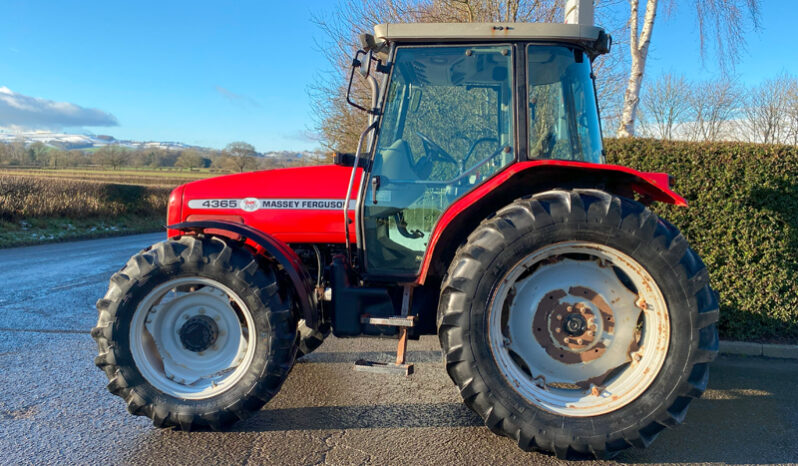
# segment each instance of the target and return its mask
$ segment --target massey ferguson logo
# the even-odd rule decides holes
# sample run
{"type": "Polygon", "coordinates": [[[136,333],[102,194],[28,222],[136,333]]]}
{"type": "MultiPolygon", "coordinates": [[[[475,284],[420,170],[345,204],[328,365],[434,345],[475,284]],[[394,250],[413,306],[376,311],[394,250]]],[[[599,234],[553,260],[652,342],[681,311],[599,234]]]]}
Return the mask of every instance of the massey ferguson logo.
{"type": "Polygon", "coordinates": [[[259,209],[260,201],[256,198],[250,197],[242,200],[241,209],[247,212],[253,212],[259,209]]]}

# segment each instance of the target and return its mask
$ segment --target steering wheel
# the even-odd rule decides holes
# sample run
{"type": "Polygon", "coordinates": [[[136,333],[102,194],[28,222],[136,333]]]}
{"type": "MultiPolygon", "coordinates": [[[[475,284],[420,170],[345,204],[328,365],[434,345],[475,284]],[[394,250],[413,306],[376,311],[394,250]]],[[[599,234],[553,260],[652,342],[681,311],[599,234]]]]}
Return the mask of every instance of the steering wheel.
{"type": "Polygon", "coordinates": [[[493,137],[482,137],[473,142],[468,150],[467,154],[464,158],[461,163],[461,173],[464,172],[466,166],[468,161],[473,154],[477,146],[482,143],[487,142],[493,142],[498,145],[498,140],[493,137]]]}
{"type": "Polygon", "coordinates": [[[416,135],[421,139],[425,152],[430,158],[449,163],[459,167],[458,163],[455,159],[436,143],[420,131],[416,131],[416,135]]]}

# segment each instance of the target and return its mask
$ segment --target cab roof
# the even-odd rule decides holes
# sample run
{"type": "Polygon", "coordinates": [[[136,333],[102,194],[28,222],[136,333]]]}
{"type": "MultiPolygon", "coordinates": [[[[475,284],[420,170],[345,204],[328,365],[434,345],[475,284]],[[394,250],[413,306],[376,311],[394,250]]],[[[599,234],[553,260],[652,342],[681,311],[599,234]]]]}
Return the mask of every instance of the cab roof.
{"type": "Polygon", "coordinates": [[[549,41],[573,43],[582,46],[593,56],[609,52],[611,40],[602,28],[587,25],[550,23],[393,23],[389,24],[378,24],[374,28],[376,42],[417,43],[460,42],[527,41],[549,41]]]}

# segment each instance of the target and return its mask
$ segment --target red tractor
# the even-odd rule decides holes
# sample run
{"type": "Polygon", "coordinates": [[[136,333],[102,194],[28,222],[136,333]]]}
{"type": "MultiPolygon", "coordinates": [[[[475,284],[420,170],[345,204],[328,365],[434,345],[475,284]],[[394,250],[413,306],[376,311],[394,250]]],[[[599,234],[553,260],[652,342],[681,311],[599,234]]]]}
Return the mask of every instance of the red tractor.
{"type": "Polygon", "coordinates": [[[669,188],[669,176],[605,164],[592,69],[593,59],[609,50],[610,39],[602,29],[582,24],[384,24],[364,36],[352,67],[372,88],[368,122],[354,154],[338,154],[334,165],[281,169],[225,176],[185,184],[172,191],[168,208],[168,239],[137,253],[112,277],[107,295],[98,301],[99,322],[92,332],[100,351],[95,363],[107,374],[109,391],[123,398],[132,414],[150,417],[157,427],[222,429],[258,410],[277,393],[297,358],[314,350],[330,332],[338,337],[373,335],[399,337],[397,364],[355,363],[358,369],[409,374],[413,368],[403,360],[407,339],[435,332],[439,337],[447,371],[465,401],[495,433],[513,438],[522,449],[607,456],[630,446],[646,447],[662,429],[682,423],[691,400],[700,396],[707,386],[708,366],[717,353],[718,304],[703,263],[676,228],[645,207],[655,201],[685,206],[685,200],[669,188]]]}

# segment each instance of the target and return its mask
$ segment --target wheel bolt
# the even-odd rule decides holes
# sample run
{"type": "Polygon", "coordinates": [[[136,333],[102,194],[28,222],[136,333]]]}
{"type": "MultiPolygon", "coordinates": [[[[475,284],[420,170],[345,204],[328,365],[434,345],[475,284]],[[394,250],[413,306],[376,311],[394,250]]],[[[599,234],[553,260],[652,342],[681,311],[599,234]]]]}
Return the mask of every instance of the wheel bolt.
{"type": "Polygon", "coordinates": [[[205,314],[206,312],[204,308],[200,308],[198,312],[200,313],[198,314],[205,314]]]}
{"type": "Polygon", "coordinates": [[[190,317],[186,314],[184,314],[183,317],[184,320],[188,320],[189,318],[190,317]]]}
{"type": "Polygon", "coordinates": [[[220,321],[220,316],[218,315],[217,314],[214,318],[215,321],[220,321]]]}
{"type": "Polygon", "coordinates": [[[582,340],[581,338],[577,340],[577,343],[578,345],[582,345],[583,343],[583,338],[582,340]]]}
{"type": "Polygon", "coordinates": [[[557,320],[562,320],[562,315],[559,315],[559,313],[556,317],[557,320]]]}
{"type": "Polygon", "coordinates": [[[560,328],[556,328],[555,331],[555,333],[561,333],[561,329],[560,328]]]}

